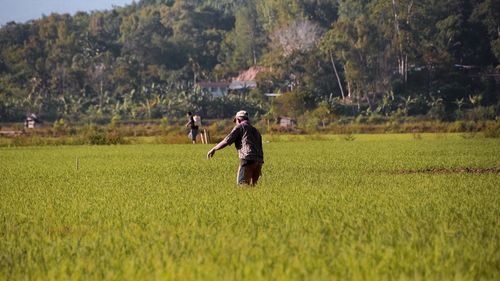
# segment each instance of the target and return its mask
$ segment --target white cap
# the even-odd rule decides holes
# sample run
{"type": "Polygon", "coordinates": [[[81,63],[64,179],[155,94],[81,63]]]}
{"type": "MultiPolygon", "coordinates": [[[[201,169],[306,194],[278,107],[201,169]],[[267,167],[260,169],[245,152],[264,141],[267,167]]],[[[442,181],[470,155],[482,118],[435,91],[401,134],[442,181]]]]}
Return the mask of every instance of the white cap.
{"type": "Polygon", "coordinates": [[[246,111],[242,110],[241,110],[237,112],[233,120],[233,122],[235,122],[237,118],[249,119],[248,118],[248,113],[246,111]]]}

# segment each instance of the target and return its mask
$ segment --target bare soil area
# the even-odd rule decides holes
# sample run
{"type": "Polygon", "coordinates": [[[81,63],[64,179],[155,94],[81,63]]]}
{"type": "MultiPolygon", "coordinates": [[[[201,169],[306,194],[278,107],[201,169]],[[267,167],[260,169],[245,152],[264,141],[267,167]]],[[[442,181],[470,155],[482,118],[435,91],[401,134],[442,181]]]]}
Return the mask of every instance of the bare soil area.
{"type": "Polygon", "coordinates": [[[500,167],[483,168],[473,167],[458,167],[456,168],[436,168],[414,169],[404,169],[398,170],[393,173],[398,174],[413,174],[417,173],[436,174],[462,173],[482,174],[485,173],[500,173],[500,167]]]}

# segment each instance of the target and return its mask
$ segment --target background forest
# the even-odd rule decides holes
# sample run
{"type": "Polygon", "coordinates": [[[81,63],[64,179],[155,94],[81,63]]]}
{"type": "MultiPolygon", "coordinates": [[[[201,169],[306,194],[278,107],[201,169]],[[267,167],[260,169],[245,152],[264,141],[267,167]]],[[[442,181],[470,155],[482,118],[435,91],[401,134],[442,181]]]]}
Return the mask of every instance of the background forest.
{"type": "Polygon", "coordinates": [[[0,122],[19,122],[30,112],[48,121],[63,119],[73,122],[103,122],[111,120],[144,120],[182,117],[189,110],[208,118],[227,118],[243,107],[259,117],[274,118],[281,115],[319,119],[335,116],[365,117],[418,116],[436,120],[479,119],[495,119],[499,114],[499,106],[500,0],[338,0],[141,0],[131,5],[110,10],[68,15],[53,14],[27,23],[8,23],[0,28],[0,122]],[[261,69],[257,76],[257,88],[239,91],[218,98],[200,90],[196,83],[204,81],[229,81],[251,67],[261,69]],[[266,93],[282,94],[277,97],[266,97],[266,93]]]}

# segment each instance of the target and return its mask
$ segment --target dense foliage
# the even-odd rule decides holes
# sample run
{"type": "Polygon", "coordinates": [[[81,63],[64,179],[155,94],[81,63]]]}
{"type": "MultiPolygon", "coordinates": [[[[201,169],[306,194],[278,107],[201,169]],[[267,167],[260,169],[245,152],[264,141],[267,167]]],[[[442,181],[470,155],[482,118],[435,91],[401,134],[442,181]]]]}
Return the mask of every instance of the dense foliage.
{"type": "MultiPolygon", "coordinates": [[[[145,119],[180,116],[190,110],[211,118],[226,117],[243,106],[256,114],[299,116],[320,109],[317,114],[358,115],[427,115],[432,118],[443,119],[462,118],[465,111],[497,105],[499,92],[493,75],[500,59],[500,42],[499,33],[500,5],[498,0],[383,0],[254,0],[248,1],[208,0],[142,0],[131,5],[110,10],[70,15],[53,14],[27,23],[9,23],[0,28],[0,121],[20,121],[26,113],[36,113],[46,120],[67,119],[72,121],[107,119],[117,116],[123,119],[145,119]],[[228,80],[252,66],[262,66],[269,70],[258,75],[258,88],[216,98],[195,88],[196,82],[228,80]],[[276,99],[265,98],[264,93],[284,93],[276,99]]],[[[481,117],[492,118],[498,115],[498,107],[484,111],[481,117]]]]}

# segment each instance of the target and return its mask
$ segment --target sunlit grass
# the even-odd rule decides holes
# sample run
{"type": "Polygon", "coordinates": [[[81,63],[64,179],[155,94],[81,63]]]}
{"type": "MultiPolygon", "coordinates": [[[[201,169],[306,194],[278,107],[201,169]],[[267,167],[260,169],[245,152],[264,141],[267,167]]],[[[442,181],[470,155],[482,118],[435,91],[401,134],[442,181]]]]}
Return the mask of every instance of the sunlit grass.
{"type": "Polygon", "coordinates": [[[256,188],[237,189],[235,184],[238,161],[233,147],[218,152],[213,160],[205,160],[210,145],[156,145],[28,147],[0,149],[0,280],[280,280],[479,280],[498,280],[500,259],[499,243],[500,223],[500,175],[495,173],[473,174],[397,174],[397,170],[436,167],[500,167],[500,140],[482,138],[466,139],[456,135],[426,135],[416,138],[411,135],[355,135],[354,141],[347,141],[337,136],[264,138],[265,161],[262,180],[256,188]]]}

